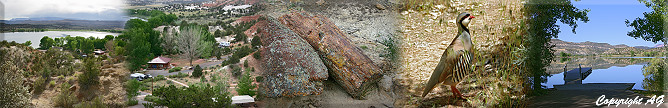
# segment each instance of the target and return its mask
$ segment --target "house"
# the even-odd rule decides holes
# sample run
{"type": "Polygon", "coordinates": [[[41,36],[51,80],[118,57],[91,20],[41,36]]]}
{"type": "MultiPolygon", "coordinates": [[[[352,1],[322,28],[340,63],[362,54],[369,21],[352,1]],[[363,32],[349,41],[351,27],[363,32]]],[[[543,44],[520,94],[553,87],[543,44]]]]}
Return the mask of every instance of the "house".
{"type": "Polygon", "coordinates": [[[157,57],[148,62],[149,69],[167,69],[171,67],[170,64],[171,58],[168,58],[160,56],[158,57],[157,57]]]}

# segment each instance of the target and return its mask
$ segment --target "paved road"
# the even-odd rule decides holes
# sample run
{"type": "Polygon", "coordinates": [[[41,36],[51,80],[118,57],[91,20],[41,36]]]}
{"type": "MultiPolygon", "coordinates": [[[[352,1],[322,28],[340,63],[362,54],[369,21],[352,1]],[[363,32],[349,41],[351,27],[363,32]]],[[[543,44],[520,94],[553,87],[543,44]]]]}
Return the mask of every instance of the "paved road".
{"type": "MultiPolygon", "coordinates": [[[[168,72],[168,70],[147,70],[146,74],[149,74],[155,77],[159,75],[167,76],[171,75],[175,75],[179,73],[179,72],[189,74],[193,71],[192,70],[184,69],[182,71],[174,72],[168,72]]],[[[222,61],[215,61],[213,62],[207,62],[200,64],[199,64],[202,68],[206,68],[218,65],[222,63],[222,61]]]]}

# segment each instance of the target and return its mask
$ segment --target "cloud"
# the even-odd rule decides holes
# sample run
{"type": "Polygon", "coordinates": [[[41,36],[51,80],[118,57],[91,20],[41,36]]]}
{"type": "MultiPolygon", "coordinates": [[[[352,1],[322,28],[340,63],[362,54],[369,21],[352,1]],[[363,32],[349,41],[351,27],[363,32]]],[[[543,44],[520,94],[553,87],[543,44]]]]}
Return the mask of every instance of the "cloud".
{"type": "Polygon", "coordinates": [[[20,18],[33,17],[59,17],[77,19],[100,20],[121,20],[118,18],[123,18],[124,15],[123,10],[125,5],[123,0],[0,0],[4,5],[4,19],[20,18]]]}

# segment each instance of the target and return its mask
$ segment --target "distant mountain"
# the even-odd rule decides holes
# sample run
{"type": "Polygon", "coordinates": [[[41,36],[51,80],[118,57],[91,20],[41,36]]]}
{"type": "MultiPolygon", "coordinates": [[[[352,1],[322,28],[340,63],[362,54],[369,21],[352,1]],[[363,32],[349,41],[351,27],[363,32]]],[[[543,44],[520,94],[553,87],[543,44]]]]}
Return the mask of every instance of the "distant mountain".
{"type": "Polygon", "coordinates": [[[654,47],[641,46],[636,46],[633,48],[644,49],[650,49],[654,47]]]}
{"type": "Polygon", "coordinates": [[[126,21],[110,21],[88,20],[80,20],[70,19],[55,17],[41,17],[39,18],[15,18],[11,20],[4,20],[0,21],[0,24],[2,24],[2,28],[0,28],[0,31],[9,31],[15,29],[79,29],[88,30],[95,29],[99,30],[106,29],[122,30],[126,21]]]}
{"type": "Polygon", "coordinates": [[[35,18],[14,18],[8,21],[46,21],[61,20],[67,20],[65,19],[74,20],[81,20],[79,19],[64,18],[56,17],[39,17],[35,18]]]}
{"type": "Polygon", "coordinates": [[[658,44],[653,47],[655,48],[666,47],[663,45],[665,44],[658,44]]]}
{"type": "Polygon", "coordinates": [[[573,42],[568,42],[557,39],[552,39],[551,43],[556,46],[552,49],[556,50],[554,54],[558,54],[561,52],[578,55],[590,55],[611,54],[629,54],[632,52],[639,52],[643,51],[647,49],[652,49],[652,48],[644,46],[637,47],[631,47],[627,45],[622,44],[620,45],[611,45],[607,43],[599,43],[587,41],[588,42],[581,42],[577,43],[573,42]]]}

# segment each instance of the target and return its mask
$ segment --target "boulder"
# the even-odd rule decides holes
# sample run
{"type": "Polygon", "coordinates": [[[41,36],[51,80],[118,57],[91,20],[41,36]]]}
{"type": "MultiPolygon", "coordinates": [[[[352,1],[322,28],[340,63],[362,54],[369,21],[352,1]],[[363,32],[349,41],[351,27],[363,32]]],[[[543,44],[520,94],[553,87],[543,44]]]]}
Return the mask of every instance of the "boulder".
{"type": "Polygon", "coordinates": [[[323,85],[322,81],[328,78],[327,68],[319,57],[314,49],[303,39],[289,29],[273,18],[266,18],[262,17],[258,23],[257,34],[260,38],[263,46],[261,50],[262,60],[263,61],[262,66],[266,70],[264,74],[265,79],[261,87],[261,91],[268,97],[288,97],[312,95],[319,95],[323,90],[323,85]]]}
{"type": "Polygon", "coordinates": [[[352,44],[344,32],[339,29],[331,20],[326,17],[318,15],[314,16],[304,12],[294,12],[280,17],[279,19],[282,23],[308,42],[314,49],[316,49],[321,58],[330,71],[329,71],[335,81],[341,85],[353,98],[360,99],[364,99],[369,87],[376,83],[382,76],[381,74],[382,70],[371,61],[356,45],[352,44]]]}

